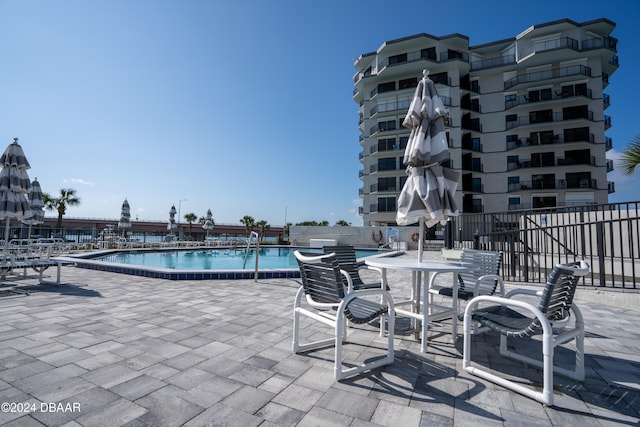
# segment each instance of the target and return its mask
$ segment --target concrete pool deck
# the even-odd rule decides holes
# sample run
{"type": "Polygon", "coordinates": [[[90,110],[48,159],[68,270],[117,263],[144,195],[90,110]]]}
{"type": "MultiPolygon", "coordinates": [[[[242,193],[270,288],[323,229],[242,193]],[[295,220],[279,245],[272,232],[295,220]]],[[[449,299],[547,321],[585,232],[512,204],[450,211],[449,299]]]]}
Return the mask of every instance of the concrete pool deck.
{"type": "MultiPolygon", "coordinates": [[[[297,283],[292,279],[171,281],[69,267],[63,267],[62,286],[40,286],[35,278],[3,283],[2,290],[14,285],[30,293],[0,297],[0,402],[22,405],[22,412],[0,410],[0,424],[22,426],[180,426],[226,425],[249,426],[432,426],[481,425],[582,426],[638,425],[640,418],[640,312],[581,298],[592,291],[579,289],[576,298],[586,320],[585,358],[587,377],[583,383],[555,376],[555,407],[548,407],[464,372],[461,367],[462,340],[452,344],[446,323],[430,327],[428,353],[421,353],[405,318],[397,321],[394,364],[338,382],[332,380],[333,352],[331,348],[296,355],[291,352],[292,305],[297,283]]],[[[384,346],[372,325],[354,327],[345,351],[354,359],[384,346]]],[[[492,334],[477,337],[477,350],[496,357],[498,341],[492,334]]],[[[404,292],[409,273],[395,272],[388,274],[393,294],[404,292]]],[[[506,361],[500,366],[536,381],[538,376],[518,362],[506,361]]],[[[311,323],[304,331],[309,334],[319,334],[324,328],[311,323]]]]}

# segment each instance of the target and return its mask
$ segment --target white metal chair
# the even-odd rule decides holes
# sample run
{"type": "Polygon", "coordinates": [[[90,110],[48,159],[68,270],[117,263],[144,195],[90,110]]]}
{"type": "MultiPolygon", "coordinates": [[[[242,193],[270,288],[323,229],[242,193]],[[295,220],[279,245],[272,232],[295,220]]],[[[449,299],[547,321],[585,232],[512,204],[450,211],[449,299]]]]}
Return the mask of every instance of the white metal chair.
{"type": "Polygon", "coordinates": [[[299,251],[294,252],[300,268],[302,284],[296,295],[294,305],[293,344],[293,351],[297,353],[330,345],[335,345],[335,356],[334,377],[339,380],[351,375],[392,363],[394,359],[393,345],[395,321],[393,301],[388,292],[380,287],[372,289],[354,290],[351,279],[347,272],[340,270],[335,254],[303,254],[299,251]],[[342,346],[347,337],[347,321],[356,324],[367,323],[379,317],[382,325],[386,319],[388,327],[386,356],[367,363],[343,369],[343,361],[342,346]],[[311,318],[335,329],[335,337],[302,344],[299,337],[301,314],[311,318]],[[363,298],[368,295],[382,295],[382,304],[363,298]],[[304,295],[308,308],[301,305],[304,295]],[[343,283],[343,278],[348,283],[346,291],[343,283]]]}
{"type": "Polygon", "coordinates": [[[483,378],[534,399],[544,404],[553,405],[553,376],[554,372],[579,381],[584,380],[584,321],[581,312],[573,302],[578,280],[589,272],[589,265],[584,261],[570,264],[557,264],[549,275],[545,288],[541,291],[519,289],[509,292],[505,297],[487,296],[474,297],[467,305],[464,314],[463,368],[469,373],[483,378]],[[539,391],[507,379],[476,366],[471,366],[471,352],[472,326],[476,322],[484,329],[492,330],[500,334],[500,354],[543,369],[543,390],[539,391]],[[542,333],[542,351],[541,360],[510,350],[507,344],[507,338],[527,339],[542,333]],[[575,367],[571,369],[554,366],[554,348],[575,339],[575,367]],[[524,301],[511,298],[520,294],[541,296],[537,307],[524,301]],[[486,306],[486,302],[499,305],[486,306]],[[562,325],[564,329],[553,329],[562,325]]]}
{"type": "MultiPolygon", "coordinates": [[[[503,257],[503,252],[496,252],[463,248],[459,261],[475,264],[479,269],[458,273],[458,304],[462,300],[467,301],[479,295],[494,295],[498,289],[501,296],[505,295],[504,281],[500,275],[500,269],[503,257]]],[[[430,279],[429,288],[429,301],[433,304],[433,295],[439,295],[449,297],[453,297],[453,288],[449,287],[439,287],[435,285],[435,280],[439,273],[434,273],[430,279]]]]}

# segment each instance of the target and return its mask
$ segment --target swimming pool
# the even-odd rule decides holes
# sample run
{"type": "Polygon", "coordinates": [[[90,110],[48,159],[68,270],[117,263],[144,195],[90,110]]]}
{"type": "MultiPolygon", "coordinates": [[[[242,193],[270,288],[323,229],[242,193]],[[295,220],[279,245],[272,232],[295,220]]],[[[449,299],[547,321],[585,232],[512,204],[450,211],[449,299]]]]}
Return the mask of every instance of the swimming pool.
{"type": "MultiPolygon", "coordinates": [[[[245,257],[245,248],[224,248],[212,249],[203,249],[126,250],[117,250],[84,256],[74,257],[74,261],[78,267],[135,275],[173,280],[239,279],[253,279],[255,272],[255,251],[253,247],[245,257]]],[[[299,271],[293,252],[298,249],[308,252],[323,252],[318,248],[305,248],[273,246],[265,246],[259,248],[258,261],[258,278],[276,278],[299,277],[299,271]]],[[[389,254],[389,250],[367,249],[356,249],[356,255],[359,259],[363,257],[389,254]]]]}

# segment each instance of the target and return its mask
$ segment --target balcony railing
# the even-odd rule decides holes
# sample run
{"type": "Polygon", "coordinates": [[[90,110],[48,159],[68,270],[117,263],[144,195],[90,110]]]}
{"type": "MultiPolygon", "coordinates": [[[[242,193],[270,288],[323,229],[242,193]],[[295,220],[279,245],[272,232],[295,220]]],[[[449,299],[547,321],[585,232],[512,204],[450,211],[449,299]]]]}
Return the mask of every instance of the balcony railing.
{"type": "Polygon", "coordinates": [[[497,57],[485,59],[471,62],[471,70],[478,70],[482,69],[502,66],[516,63],[516,59],[515,55],[506,55],[497,57]]]}
{"type": "Polygon", "coordinates": [[[591,68],[583,65],[571,66],[529,73],[517,76],[504,82],[504,89],[506,90],[519,84],[528,83],[547,80],[576,75],[583,75],[591,77],[591,68]]]}
{"type": "Polygon", "coordinates": [[[587,158],[579,158],[573,157],[552,159],[546,160],[535,159],[521,160],[507,163],[507,170],[512,171],[510,170],[522,169],[564,166],[579,165],[587,165],[596,166],[596,160],[595,156],[590,156],[587,158]]]}
{"type": "Polygon", "coordinates": [[[519,126],[524,126],[528,125],[573,120],[585,120],[594,121],[592,111],[587,111],[586,114],[568,114],[561,112],[554,112],[551,116],[547,116],[533,121],[532,122],[530,116],[523,116],[517,117],[517,120],[506,121],[505,126],[506,130],[512,129],[519,126]]]}
{"type": "Polygon", "coordinates": [[[534,190],[544,190],[567,189],[597,189],[596,180],[592,179],[569,180],[563,179],[559,179],[555,180],[522,181],[517,183],[508,183],[508,192],[516,192],[534,190]]]}
{"type": "Polygon", "coordinates": [[[534,100],[526,95],[520,95],[515,99],[505,100],[505,111],[519,105],[523,105],[528,104],[538,103],[546,101],[553,101],[562,99],[565,100],[568,98],[577,97],[585,97],[589,99],[593,99],[591,89],[585,89],[587,90],[576,91],[572,93],[566,92],[561,91],[563,90],[557,90],[553,91],[550,97],[546,98],[541,98],[534,100]]]}
{"type": "Polygon", "coordinates": [[[575,137],[567,138],[563,135],[557,134],[552,137],[554,138],[532,138],[530,137],[520,138],[514,141],[507,141],[507,150],[512,150],[516,148],[534,146],[556,144],[577,143],[582,142],[595,143],[595,135],[591,133],[584,137],[575,137]]]}
{"type": "Polygon", "coordinates": [[[397,186],[395,185],[388,185],[372,184],[370,187],[370,191],[371,193],[382,192],[397,192],[398,190],[397,186]]]}

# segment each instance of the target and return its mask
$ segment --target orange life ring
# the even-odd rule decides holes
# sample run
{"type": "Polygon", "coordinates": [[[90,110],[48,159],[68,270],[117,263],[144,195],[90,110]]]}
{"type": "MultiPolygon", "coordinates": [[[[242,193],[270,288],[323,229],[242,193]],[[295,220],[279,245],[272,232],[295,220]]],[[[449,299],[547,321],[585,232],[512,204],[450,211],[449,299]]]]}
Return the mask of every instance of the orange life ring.
{"type": "Polygon", "coordinates": [[[415,232],[411,234],[411,240],[415,243],[417,243],[419,239],[419,233],[415,232]]]}
{"type": "Polygon", "coordinates": [[[382,242],[383,238],[383,235],[381,230],[378,230],[378,234],[376,238],[376,232],[374,231],[372,231],[371,236],[372,240],[377,243],[378,243],[382,242]]]}

